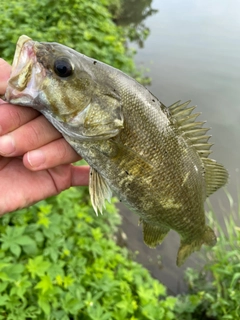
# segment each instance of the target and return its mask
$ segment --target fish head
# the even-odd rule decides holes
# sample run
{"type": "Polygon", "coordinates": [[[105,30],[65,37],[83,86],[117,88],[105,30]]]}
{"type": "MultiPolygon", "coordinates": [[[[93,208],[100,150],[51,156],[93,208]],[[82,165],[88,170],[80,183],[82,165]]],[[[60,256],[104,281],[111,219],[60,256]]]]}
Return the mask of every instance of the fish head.
{"type": "Polygon", "coordinates": [[[108,75],[107,69],[104,64],[99,62],[96,66],[96,60],[87,57],[66,46],[56,43],[40,42],[34,41],[26,36],[21,36],[17,43],[11,74],[5,96],[6,100],[14,104],[32,107],[42,113],[60,132],[76,139],[105,139],[117,135],[123,127],[123,118],[120,97],[115,89],[111,87],[108,75]]]}

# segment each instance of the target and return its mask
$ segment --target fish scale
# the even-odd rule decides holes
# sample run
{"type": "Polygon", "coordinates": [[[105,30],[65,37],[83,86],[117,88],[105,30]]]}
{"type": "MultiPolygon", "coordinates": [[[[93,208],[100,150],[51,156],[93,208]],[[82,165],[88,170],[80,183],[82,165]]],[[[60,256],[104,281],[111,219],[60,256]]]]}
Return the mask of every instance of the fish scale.
{"type": "Polygon", "coordinates": [[[162,242],[171,228],[179,233],[181,241],[177,258],[177,265],[181,265],[192,252],[199,250],[203,244],[213,246],[216,242],[216,237],[213,231],[205,222],[204,202],[208,196],[227,183],[228,175],[227,170],[220,164],[208,157],[211,152],[210,136],[206,135],[209,129],[203,127],[204,123],[196,120],[200,113],[192,113],[196,107],[189,107],[189,101],[182,104],[178,101],[167,108],[143,86],[124,73],[108,65],[79,53],[63,45],[55,43],[36,42],[23,35],[18,42],[13,64],[13,69],[5,95],[7,101],[15,104],[32,107],[40,111],[62,134],[66,140],[91,166],[89,189],[93,207],[97,214],[102,211],[105,205],[105,199],[109,200],[113,192],[139,216],[145,243],[150,247],[155,247],[162,242]]]}

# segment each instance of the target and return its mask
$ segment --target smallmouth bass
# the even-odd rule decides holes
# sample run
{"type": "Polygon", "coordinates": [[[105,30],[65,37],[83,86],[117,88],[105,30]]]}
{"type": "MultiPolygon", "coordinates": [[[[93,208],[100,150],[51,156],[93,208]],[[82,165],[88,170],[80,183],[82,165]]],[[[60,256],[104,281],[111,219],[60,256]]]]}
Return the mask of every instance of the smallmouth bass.
{"type": "Polygon", "coordinates": [[[13,63],[12,72],[5,95],[6,100],[11,103],[31,107],[41,112],[62,134],[68,143],[88,162],[91,168],[89,187],[92,204],[96,213],[102,212],[105,201],[111,199],[112,191],[138,215],[143,228],[144,242],[152,248],[161,243],[171,228],[180,234],[181,240],[177,258],[177,265],[181,266],[191,253],[201,248],[202,244],[213,246],[216,242],[216,237],[213,231],[205,222],[204,203],[207,197],[226,184],[228,177],[226,169],[215,161],[209,158],[211,145],[208,141],[210,137],[206,134],[209,129],[203,127],[203,123],[195,120],[200,113],[192,113],[195,107],[189,107],[189,102],[183,103],[178,102],[168,107],[163,104],[144,87],[122,72],[95,59],[90,58],[63,45],[55,43],[36,42],[26,36],[21,36],[18,41],[13,63]]]}

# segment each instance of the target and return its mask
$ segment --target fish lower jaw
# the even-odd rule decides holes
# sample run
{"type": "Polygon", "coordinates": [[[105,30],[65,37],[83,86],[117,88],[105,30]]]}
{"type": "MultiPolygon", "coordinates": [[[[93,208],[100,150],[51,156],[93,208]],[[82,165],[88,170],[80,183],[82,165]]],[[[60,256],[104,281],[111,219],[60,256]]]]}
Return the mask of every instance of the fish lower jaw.
{"type": "Polygon", "coordinates": [[[32,107],[33,101],[33,100],[32,96],[24,93],[15,92],[15,90],[11,91],[12,92],[7,91],[5,95],[6,101],[7,101],[13,104],[23,105],[24,106],[28,106],[32,107]]]}
{"type": "Polygon", "coordinates": [[[5,94],[6,101],[7,101],[13,104],[26,105],[26,106],[33,107],[34,105],[34,100],[38,95],[39,94],[38,90],[34,89],[33,90],[33,85],[30,85],[26,87],[22,90],[19,90],[19,88],[11,84],[10,80],[5,94]]]}

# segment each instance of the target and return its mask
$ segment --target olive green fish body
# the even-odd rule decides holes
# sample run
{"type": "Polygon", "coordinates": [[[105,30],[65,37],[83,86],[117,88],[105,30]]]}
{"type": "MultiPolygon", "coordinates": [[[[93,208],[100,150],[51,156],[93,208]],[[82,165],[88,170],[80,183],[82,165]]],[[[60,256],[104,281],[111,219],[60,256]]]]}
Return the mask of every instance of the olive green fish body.
{"type": "MultiPolygon", "coordinates": [[[[149,235],[147,230],[145,236],[145,242],[150,246],[156,246],[171,229],[177,231],[185,242],[190,243],[197,239],[196,248],[201,246],[206,231],[204,209],[204,203],[206,196],[203,162],[192,145],[186,141],[177,127],[171,119],[168,109],[164,106],[147,90],[141,87],[126,76],[121,82],[122,87],[120,92],[118,80],[114,84],[120,93],[123,106],[124,129],[116,136],[107,141],[82,143],[69,141],[71,144],[96,171],[100,172],[102,177],[106,180],[111,189],[119,196],[120,201],[127,203],[141,218],[145,225],[158,226],[162,231],[150,229],[150,234],[157,233],[158,238],[154,241],[149,235]],[[141,88],[141,95],[136,94],[141,88]],[[131,109],[125,106],[131,105],[131,109]]],[[[211,244],[215,243],[215,236],[211,234],[211,244]]]]}
{"type": "Polygon", "coordinates": [[[143,226],[144,240],[147,245],[154,247],[162,241],[170,229],[177,231],[182,239],[176,264],[181,265],[192,252],[200,249],[202,244],[214,245],[216,241],[215,233],[205,224],[204,202],[206,198],[227,182],[228,174],[224,167],[208,157],[211,146],[208,142],[207,129],[202,127],[203,123],[195,121],[199,114],[192,114],[194,107],[188,107],[188,103],[176,103],[167,108],[145,88],[134,80],[117,69],[83,55],[64,46],[54,43],[41,43],[35,42],[23,35],[18,43],[13,65],[13,70],[6,93],[6,99],[13,103],[30,106],[42,112],[46,117],[63,135],[70,144],[91,166],[90,177],[90,195],[95,212],[102,211],[106,199],[110,199],[112,191],[138,215],[143,226]]]}

